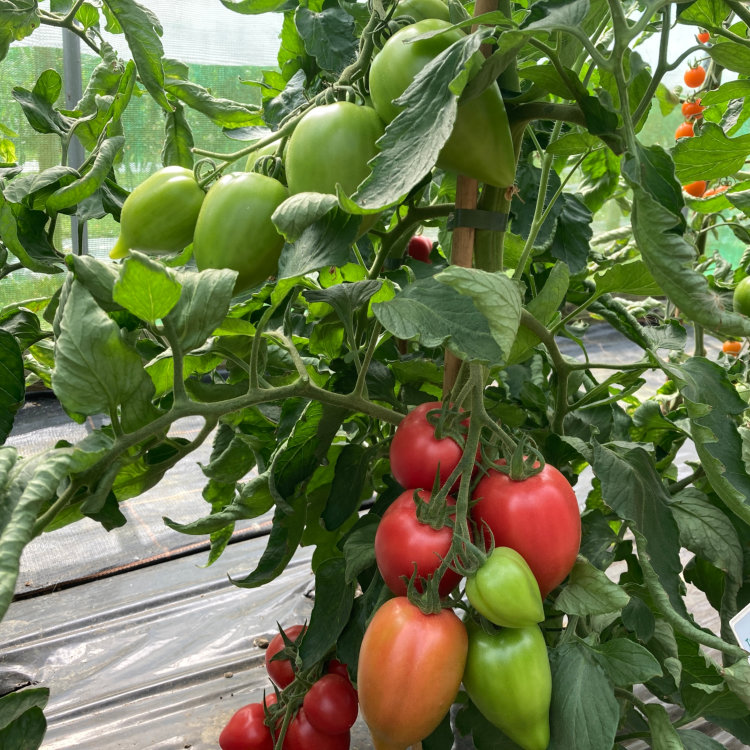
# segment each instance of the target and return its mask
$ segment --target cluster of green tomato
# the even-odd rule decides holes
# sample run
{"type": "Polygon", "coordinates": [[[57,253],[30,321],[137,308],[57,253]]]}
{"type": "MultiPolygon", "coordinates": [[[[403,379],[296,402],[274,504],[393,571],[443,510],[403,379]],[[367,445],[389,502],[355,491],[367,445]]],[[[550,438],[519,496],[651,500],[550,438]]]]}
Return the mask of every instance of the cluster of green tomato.
{"type": "MultiPolygon", "coordinates": [[[[431,17],[409,24],[390,37],[374,58],[369,76],[372,105],[341,102],[314,107],[302,117],[282,150],[287,184],[255,171],[235,172],[224,175],[204,191],[190,170],[174,166],[162,169],[137,186],[123,204],[120,235],[110,255],[122,259],[132,250],[155,254],[177,253],[192,243],[197,268],[228,268],[237,271],[236,292],[253,288],[275,274],[284,242],[270,217],[289,196],[307,192],[335,194],[338,186],[350,196],[371,172],[369,162],[378,152],[378,140],[401,109],[394,102],[429,62],[465,35],[440,17],[431,17]],[[414,42],[415,38],[436,31],[443,33],[414,42]]],[[[513,183],[513,163],[510,131],[499,87],[492,86],[459,108],[452,132],[439,154],[436,166],[472,176],[482,182],[503,187],[513,183]]],[[[447,18],[447,7],[439,0],[405,0],[401,13],[420,18],[427,12],[447,18]]],[[[277,152],[276,143],[250,155],[247,166],[252,171],[260,156],[277,152]]]]}

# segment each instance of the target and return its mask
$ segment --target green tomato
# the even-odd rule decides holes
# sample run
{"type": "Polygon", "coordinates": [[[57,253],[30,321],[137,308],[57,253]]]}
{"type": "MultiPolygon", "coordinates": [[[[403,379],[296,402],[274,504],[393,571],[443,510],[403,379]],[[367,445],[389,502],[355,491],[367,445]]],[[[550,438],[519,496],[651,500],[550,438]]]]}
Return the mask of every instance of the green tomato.
{"type": "Polygon", "coordinates": [[[226,175],[217,181],[208,192],[196,225],[194,243],[194,257],[200,271],[209,268],[227,268],[235,270],[239,273],[235,286],[235,293],[251,288],[277,272],[278,260],[285,241],[271,221],[272,212],[288,197],[288,190],[278,181],[255,172],[239,172],[226,175]]]}
{"type": "Polygon", "coordinates": [[[405,16],[411,17],[416,21],[432,18],[436,18],[446,21],[450,21],[450,15],[449,8],[443,0],[400,0],[396,7],[394,18],[405,16]]]}
{"type": "Polygon", "coordinates": [[[514,549],[507,547],[497,547],[478,571],[467,580],[466,593],[470,604],[482,615],[496,625],[512,628],[520,628],[544,621],[543,604],[538,583],[531,569],[522,556],[514,549]]]}
{"type": "Polygon", "coordinates": [[[740,281],[735,288],[733,298],[733,307],[734,311],[747,316],[750,316],[750,276],[747,276],[740,281]]]}
{"type": "MultiPolygon", "coordinates": [[[[437,162],[437,167],[471,176],[482,182],[501,187],[513,185],[515,174],[515,158],[507,115],[499,88],[494,83],[478,96],[459,106],[452,133],[440,152],[437,162]]],[[[416,76],[434,57],[454,43],[464,38],[462,31],[454,29],[428,39],[412,42],[414,38],[426,33],[451,28],[449,23],[439,19],[426,19],[405,27],[390,37],[372,63],[370,74],[370,90],[373,104],[380,117],[389,124],[402,109],[393,103],[408,87],[416,76]]]]}
{"type": "Polygon", "coordinates": [[[206,194],[198,185],[192,171],[178,166],[170,166],[157,171],[134,189],[126,199],[122,207],[119,237],[109,256],[114,259],[125,257],[131,249],[156,254],[174,253],[183,249],[192,242],[196,222],[206,194]]]}
{"type": "Polygon", "coordinates": [[[470,698],[484,716],[524,750],[546,750],[550,740],[549,713],[551,698],[551,673],[545,641],[538,624],[523,628],[501,629],[489,634],[476,623],[468,622],[467,627],[469,639],[468,655],[463,678],[463,684],[470,698]]]}
{"type": "Polygon", "coordinates": [[[339,102],[317,107],[308,112],[296,126],[288,142],[285,158],[286,175],[290,193],[311,192],[336,194],[336,184],[340,184],[347,196],[353,194],[358,186],[370,173],[369,160],[375,156],[378,150],[376,142],[384,133],[384,124],[374,109],[347,102],[339,102]]]}
{"type": "Polygon", "coordinates": [[[251,152],[247,157],[246,163],[244,169],[246,171],[252,171],[257,161],[266,156],[274,156],[277,150],[278,144],[279,143],[275,142],[255,151],[251,152]]]}

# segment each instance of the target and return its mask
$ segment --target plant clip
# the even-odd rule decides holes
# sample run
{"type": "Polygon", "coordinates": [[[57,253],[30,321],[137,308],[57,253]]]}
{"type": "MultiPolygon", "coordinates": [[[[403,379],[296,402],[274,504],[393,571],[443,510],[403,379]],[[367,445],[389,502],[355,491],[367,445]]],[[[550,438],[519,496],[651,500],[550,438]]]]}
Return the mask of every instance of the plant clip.
{"type": "Polygon", "coordinates": [[[507,213],[502,213],[494,212],[478,209],[456,209],[448,218],[448,223],[447,227],[449,231],[462,227],[471,228],[488,231],[506,231],[508,226],[509,216],[507,213]]]}

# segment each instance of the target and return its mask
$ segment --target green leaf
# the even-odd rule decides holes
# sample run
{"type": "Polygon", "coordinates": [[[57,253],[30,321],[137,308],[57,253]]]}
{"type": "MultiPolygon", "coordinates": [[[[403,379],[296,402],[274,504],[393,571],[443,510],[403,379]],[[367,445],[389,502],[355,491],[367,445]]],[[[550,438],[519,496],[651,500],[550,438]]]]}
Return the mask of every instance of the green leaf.
{"type": "Polygon", "coordinates": [[[691,432],[699,458],[713,489],[737,516],[750,524],[750,479],[742,459],[742,441],[734,419],[748,407],[737,394],[725,370],[719,365],[702,358],[694,357],[679,366],[670,366],[668,370],[678,384],[686,404],[691,423],[691,432]]]}
{"type": "Polygon", "coordinates": [[[434,167],[441,149],[451,134],[456,117],[459,97],[467,83],[472,57],[489,31],[485,30],[471,35],[449,47],[428,63],[417,75],[397,102],[405,108],[387,125],[385,133],[378,142],[380,152],[371,162],[372,172],[360,186],[351,202],[340,196],[343,205],[349,211],[381,209],[396,203],[404,196],[434,167]]]}
{"type": "Polygon", "coordinates": [[[645,705],[645,710],[649,723],[651,734],[653,750],[685,750],[677,732],[673,726],[664,706],[657,704],[651,703],[645,705]]]}
{"type": "Polygon", "coordinates": [[[353,62],[356,56],[358,41],[355,35],[354,19],[341,7],[327,7],[319,12],[313,12],[309,8],[300,6],[295,13],[295,24],[305,46],[307,53],[314,58],[322,70],[340,73],[348,65],[353,62]]]}
{"type": "Polygon", "coordinates": [[[237,13],[248,15],[260,14],[268,12],[280,11],[295,7],[297,4],[295,0],[219,0],[225,7],[237,13]]]}
{"type": "MultiPolygon", "coordinates": [[[[541,187],[542,172],[540,168],[536,166],[529,160],[519,162],[516,174],[516,185],[519,192],[514,195],[511,206],[511,211],[513,218],[513,231],[525,239],[528,237],[534,220],[535,208],[541,187]]],[[[545,210],[550,210],[537,235],[534,246],[541,247],[548,245],[555,232],[556,222],[563,209],[563,201],[557,200],[552,204],[552,199],[561,186],[561,180],[553,169],[549,175],[546,193],[544,199],[545,210]]]]}
{"type": "Polygon", "coordinates": [[[27,120],[33,129],[40,133],[47,134],[56,134],[63,137],[72,125],[73,120],[64,116],[54,109],[45,96],[18,86],[13,88],[12,93],[13,98],[19,103],[27,120]]]}
{"type": "Polygon", "coordinates": [[[620,454],[595,442],[593,468],[595,476],[601,481],[603,501],[620,517],[626,520],[646,537],[648,553],[675,610],[685,617],[687,613],[680,592],[681,585],[679,577],[682,569],[678,554],[680,546],[677,526],[670,510],[670,497],[648,454],[641,448],[632,449],[620,454]]]}
{"type": "Polygon", "coordinates": [[[97,112],[97,105],[96,98],[102,96],[113,96],[118,92],[121,79],[126,68],[125,63],[119,59],[117,54],[113,47],[105,41],[101,45],[101,61],[94,69],[81,98],[74,108],[84,115],[90,115],[97,112]]]}
{"type": "Polygon", "coordinates": [[[220,127],[233,128],[263,124],[256,107],[223,98],[216,98],[205,88],[191,81],[167,77],[165,84],[166,91],[189,106],[205,115],[215,124],[220,127]]]}
{"type": "Polygon", "coordinates": [[[56,70],[49,69],[42,72],[36,82],[32,91],[33,94],[47,101],[49,105],[53,105],[59,97],[62,91],[62,78],[56,70]]]}
{"type": "Polygon", "coordinates": [[[688,488],[673,497],[672,512],[679,528],[681,545],[705,559],[724,572],[734,581],[740,584],[742,580],[743,557],[742,548],[737,532],[729,518],[717,507],[709,502],[704,494],[695,488],[688,488]]]}
{"type": "Polygon", "coordinates": [[[113,289],[113,300],[142,320],[153,323],[167,315],[175,306],[180,298],[182,289],[172,273],[162,264],[140,253],[132,252],[122,263],[119,277],[113,289]]]}
{"type": "Polygon", "coordinates": [[[115,136],[105,140],[99,148],[92,164],[81,177],[70,184],[56,190],[46,201],[46,207],[48,211],[53,213],[76,205],[94,193],[102,184],[109,174],[120,151],[124,148],[125,140],[124,136],[115,136]]]}
{"type": "Polygon", "coordinates": [[[565,262],[569,266],[571,273],[578,273],[586,267],[590,249],[590,241],[593,235],[591,224],[593,219],[593,214],[580,198],[572,194],[564,194],[561,201],[562,207],[557,219],[554,236],[548,250],[552,257],[565,262]]]}
{"type": "Polygon", "coordinates": [[[633,259],[624,262],[620,262],[602,271],[595,273],[593,277],[596,284],[596,296],[608,293],[622,295],[626,294],[644,296],[657,296],[661,294],[661,290],[654,280],[651,274],[643,261],[638,259],[633,259]]]}
{"type": "Polygon", "coordinates": [[[19,307],[4,315],[0,314],[0,329],[6,331],[15,337],[22,352],[47,335],[41,329],[40,319],[35,313],[24,307],[19,307]]]}
{"type": "Polygon", "coordinates": [[[635,241],[649,270],[657,283],[671,301],[695,322],[705,327],[739,337],[750,335],[750,320],[743,316],[726,310],[709,288],[707,278],[694,270],[695,249],[678,233],[683,220],[679,214],[670,212],[659,201],[659,196],[649,193],[643,183],[632,182],[637,173],[635,169],[637,160],[632,159],[627,170],[633,189],[633,204],[632,223],[635,241]]]}
{"type": "MultiPolygon", "coordinates": [[[[562,262],[557,262],[551,271],[542,289],[525,305],[525,309],[538,321],[546,326],[552,322],[566,296],[569,286],[570,273],[567,265],[562,262]]],[[[521,326],[519,329],[508,359],[509,363],[516,363],[523,362],[530,355],[532,350],[541,340],[528,328],[521,326]]]]}
{"type": "Polygon", "coordinates": [[[705,734],[697,730],[685,729],[678,729],[677,733],[683,745],[685,750],[724,750],[725,746],[709,737],[705,734]]]}
{"type": "Polygon", "coordinates": [[[618,186],[620,173],[620,158],[609,149],[605,148],[593,152],[584,158],[581,167],[583,178],[580,187],[583,203],[593,212],[597,212],[612,195],[618,186]]]}
{"type": "Polygon", "coordinates": [[[347,444],[342,450],[337,459],[335,467],[335,473],[326,505],[321,517],[325,527],[328,531],[337,529],[359,509],[362,501],[362,494],[372,458],[372,452],[360,444],[347,444]]]}
{"type": "Polygon", "coordinates": [[[26,689],[9,693],[0,698],[0,729],[3,729],[20,717],[30,709],[35,707],[42,709],[46,707],[49,697],[49,688],[28,688],[26,689]]]}
{"type": "Polygon", "coordinates": [[[355,583],[346,580],[344,559],[339,557],[326,560],[319,565],[315,574],[315,600],[308,627],[301,644],[299,653],[304,669],[308,668],[321,661],[335,645],[348,621],[353,605],[355,590],[355,583]]]}
{"type": "Polygon", "coordinates": [[[20,204],[10,203],[0,193],[0,238],[10,252],[28,269],[40,273],[62,273],[62,257],[50,242],[46,231],[47,215],[39,211],[33,211],[20,204]]]}
{"type": "Polygon", "coordinates": [[[680,9],[678,20],[683,23],[704,28],[710,28],[722,25],[727,15],[727,7],[723,0],[697,0],[687,5],[686,9],[680,9]]]}
{"type": "Polygon", "coordinates": [[[361,222],[361,217],[350,215],[335,206],[322,217],[304,229],[297,240],[293,244],[284,246],[278,263],[278,278],[282,279],[293,278],[327,266],[342,266],[349,260],[350,250],[357,236],[361,222]]]}
{"type": "Polygon", "coordinates": [[[232,297],[237,272],[226,269],[208,269],[198,272],[172,270],[171,274],[182,288],[180,299],[164,319],[174,326],[183,352],[187,352],[202,346],[208,337],[218,328],[227,316],[232,297]]]}
{"type": "Polygon", "coordinates": [[[492,363],[504,362],[504,355],[491,332],[487,318],[476,307],[471,298],[432,278],[427,278],[409,285],[391,300],[373,305],[373,312],[384,328],[400,339],[417,340],[423,346],[430,348],[446,346],[460,359],[492,363]]]}
{"type": "Polygon", "coordinates": [[[584,21],[589,11],[589,0],[542,0],[534,4],[533,9],[524,23],[523,28],[528,29],[548,31],[558,30],[567,31],[572,27],[580,26],[584,21]]]}
{"type": "Polygon", "coordinates": [[[194,161],[192,150],[194,143],[193,135],[182,104],[175,103],[173,113],[165,113],[165,137],[161,154],[162,166],[181,166],[189,169],[193,169],[194,161]]]}
{"type": "Polygon", "coordinates": [[[139,76],[143,84],[156,102],[167,112],[173,111],[164,91],[164,73],[162,65],[163,47],[160,38],[163,32],[161,25],[153,12],[133,0],[104,0],[104,5],[122,29],[137,67],[139,76]]]}
{"type": "Polygon", "coordinates": [[[735,42],[722,40],[721,43],[711,45],[708,49],[708,53],[714,61],[723,67],[739,73],[743,75],[750,75],[750,49],[746,46],[735,42]]]}
{"type": "Polygon", "coordinates": [[[628,603],[630,598],[624,589],[609,579],[605,573],[592,565],[587,559],[579,558],[571,571],[569,580],[555,602],[555,607],[569,615],[592,615],[605,614],[622,610],[628,603]]]}
{"type": "Polygon", "coordinates": [[[74,281],[66,298],[58,311],[57,323],[60,333],[55,344],[55,366],[51,376],[55,393],[66,410],[84,415],[109,414],[135,394],[145,381],[151,384],[136,350],[124,340],[119,327],[97,304],[92,295],[78,282],[74,281]]]}
{"type": "Polygon", "coordinates": [[[639,643],[626,638],[615,638],[592,647],[594,657],[599,663],[616,686],[627,688],[636,684],[644,683],[656,676],[661,676],[663,673],[658,661],[651,652],[639,643]]]}
{"type": "MultiPolygon", "coordinates": [[[[568,133],[551,142],[546,149],[546,153],[549,153],[560,156],[571,156],[583,153],[592,150],[600,145],[600,140],[586,131],[578,132],[568,133]]],[[[524,69],[524,78],[525,74],[526,69],[524,69]]]]}
{"type": "Polygon", "coordinates": [[[14,721],[0,731],[0,747],[12,748],[16,750],[37,750],[41,745],[48,725],[42,709],[38,707],[32,707],[14,721]]]}
{"type": "Polygon", "coordinates": [[[304,192],[291,196],[281,203],[272,216],[272,220],[277,229],[284,237],[287,242],[294,242],[300,238],[306,228],[323,218],[331,211],[338,206],[338,199],[333,195],[329,194],[304,192]]]}
{"type": "Polygon", "coordinates": [[[8,331],[0,327],[0,444],[4,443],[12,429],[15,413],[24,405],[25,395],[24,365],[21,349],[15,337],[8,331]]]}
{"type": "Polygon", "coordinates": [[[380,518],[373,513],[369,513],[357,521],[355,525],[348,534],[343,546],[343,550],[346,563],[346,573],[345,578],[347,582],[354,582],[362,572],[376,563],[374,548],[374,540],[380,518]]]}
{"type": "Polygon", "coordinates": [[[484,315],[489,325],[490,333],[500,349],[505,353],[509,353],[515,340],[519,325],[521,310],[521,296],[518,286],[503,273],[491,273],[477,269],[463,268],[456,266],[450,266],[433,277],[437,281],[472,299],[476,308],[484,315]]]}
{"type": "Polygon", "coordinates": [[[612,747],[619,722],[619,705],[615,697],[612,684],[585,644],[576,641],[563,644],[550,652],[550,662],[552,673],[552,702],[550,711],[551,739],[549,750],[601,750],[612,747]]]}
{"type": "Polygon", "coordinates": [[[5,198],[12,203],[22,203],[27,207],[34,210],[44,210],[47,197],[58,189],[74,182],[80,176],[76,169],[65,166],[55,166],[38,173],[27,174],[14,179],[3,191],[5,198]]]}
{"type": "Polygon", "coordinates": [[[98,28],[99,22],[99,12],[97,8],[86,1],[78,10],[75,17],[82,25],[85,30],[93,26],[98,28]]]}
{"type": "Polygon", "coordinates": [[[734,694],[741,700],[750,711],[750,663],[747,658],[742,658],[741,660],[723,669],[722,674],[727,685],[734,694]]]}
{"type": "Polygon", "coordinates": [[[706,121],[702,126],[699,134],[692,138],[686,138],[679,140],[673,150],[673,155],[677,178],[684,184],[700,179],[705,180],[717,179],[733,175],[742,169],[750,146],[750,135],[744,135],[729,139],[719,125],[706,121]]]}
{"type": "Polygon", "coordinates": [[[40,21],[37,0],[4,0],[0,4],[0,62],[4,59],[13,40],[18,41],[30,35],[40,25],[40,21]]]}

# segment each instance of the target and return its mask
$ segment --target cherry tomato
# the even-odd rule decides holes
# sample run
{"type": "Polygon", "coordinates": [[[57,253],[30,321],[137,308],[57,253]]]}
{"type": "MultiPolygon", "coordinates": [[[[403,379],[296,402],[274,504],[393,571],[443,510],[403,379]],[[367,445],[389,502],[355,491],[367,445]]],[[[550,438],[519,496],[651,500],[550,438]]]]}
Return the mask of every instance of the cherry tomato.
{"type": "Polygon", "coordinates": [[[675,132],[675,140],[682,138],[689,137],[694,137],[694,127],[692,122],[687,121],[680,124],[677,128],[675,132]]]}
{"type": "MultiPolygon", "coordinates": [[[[282,689],[289,685],[294,679],[294,672],[291,663],[289,659],[276,660],[272,660],[272,657],[284,649],[285,645],[280,633],[272,638],[265,653],[265,663],[267,671],[271,679],[278,687],[282,689]]],[[[306,629],[303,625],[294,625],[283,630],[290,641],[296,642],[301,633],[306,629]]]]}
{"type": "Polygon", "coordinates": [[[348,678],[337,674],[325,674],[310,687],[303,700],[303,708],[308,721],[317,730],[326,734],[341,734],[349,731],[357,719],[358,711],[358,697],[348,678]]]}
{"type": "MultiPolygon", "coordinates": [[[[449,525],[435,530],[431,526],[419,522],[416,515],[417,507],[413,497],[414,490],[406,490],[387,509],[377,528],[374,545],[377,564],[384,581],[395,594],[403,596],[407,594],[407,582],[414,572],[414,565],[417,565],[417,577],[431,578],[450,549],[454,531],[449,525]]],[[[447,596],[460,581],[461,576],[449,568],[443,575],[438,588],[441,596],[447,596]]],[[[430,502],[430,492],[420,489],[419,497],[426,502],[430,502]]],[[[422,582],[416,581],[418,591],[423,591],[422,582]]],[[[455,499],[447,497],[448,504],[455,505],[455,499]]]]}
{"type": "Polygon", "coordinates": [[[683,190],[693,197],[702,197],[706,191],[707,183],[705,180],[700,180],[683,186],[683,190]]]}
{"type": "Polygon", "coordinates": [[[693,100],[688,100],[683,103],[681,109],[683,116],[688,117],[700,117],[705,108],[700,105],[700,98],[693,100]]]}
{"type": "Polygon", "coordinates": [[[738,341],[728,340],[723,342],[722,351],[726,354],[734,357],[738,356],[742,348],[742,343],[738,341]]]}
{"type": "Polygon", "coordinates": [[[300,708],[288,727],[283,744],[283,750],[349,750],[350,744],[350,733],[347,731],[343,733],[332,735],[321,732],[314,727],[307,718],[304,708],[300,708]]]}
{"type": "Polygon", "coordinates": [[[451,610],[445,608],[436,614],[425,614],[405,597],[397,597],[386,602],[375,614],[367,628],[360,649],[358,667],[358,686],[361,712],[370,729],[376,750],[402,750],[417,743],[434,731],[450,708],[456,696],[463,676],[468,647],[468,638],[465,626],[451,610]]]}
{"type": "Polygon", "coordinates": [[[521,554],[536,577],[543,598],[565,579],[575,563],[581,541],[581,519],[576,496],[567,480],[558,470],[548,463],[540,473],[519,481],[512,480],[507,474],[492,470],[480,480],[473,494],[476,503],[471,512],[476,525],[482,529],[487,545],[492,537],[496,547],[511,547],[521,554]]]}
{"type": "Polygon", "coordinates": [[[421,488],[432,489],[436,474],[439,468],[439,483],[443,484],[459,463],[462,455],[462,450],[456,441],[449,437],[437,439],[433,425],[427,420],[427,413],[432,410],[441,408],[441,402],[429,402],[417,406],[399,423],[390,446],[391,471],[396,480],[405,488],[421,488]]]}
{"type": "Polygon", "coordinates": [[[703,30],[701,30],[696,36],[697,41],[702,44],[706,44],[710,39],[710,32],[703,30]]]}
{"type": "Polygon", "coordinates": [[[433,245],[432,241],[427,237],[423,235],[415,235],[409,240],[408,247],[408,254],[414,259],[427,263],[431,263],[430,256],[433,245]]]}
{"type": "Polygon", "coordinates": [[[729,185],[720,185],[716,187],[706,191],[702,197],[707,198],[722,194],[729,189],[729,185]]]}
{"type": "Polygon", "coordinates": [[[706,70],[700,65],[689,68],[684,74],[684,81],[687,86],[691,88],[697,88],[701,86],[705,80],[706,76],[706,70]]]}
{"type": "Polygon", "coordinates": [[[241,708],[233,715],[220,734],[219,743],[221,750],[273,750],[274,742],[270,729],[264,722],[265,717],[263,703],[252,703],[241,708]]]}
{"type": "Polygon", "coordinates": [[[733,295],[733,307],[734,311],[750,317],[750,276],[746,276],[736,285],[733,295]]]}

